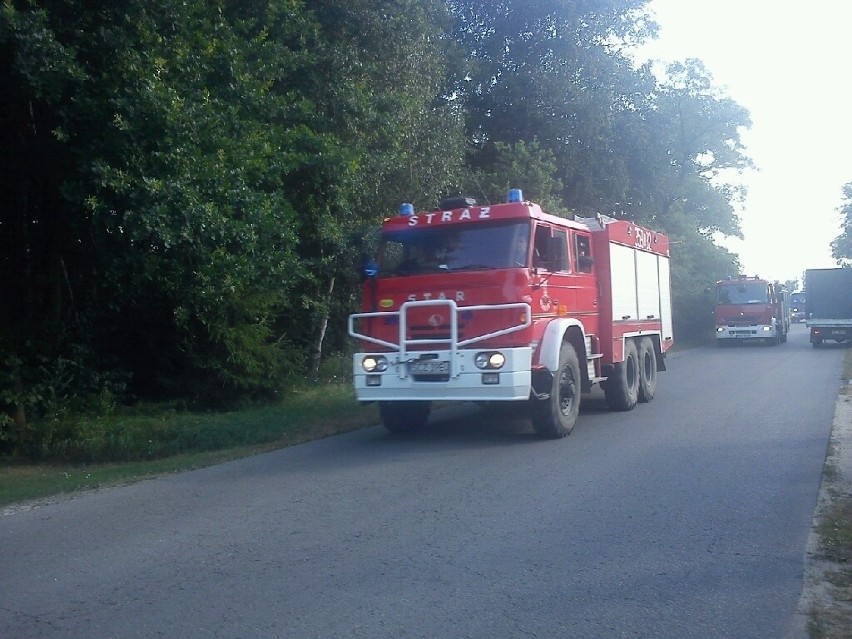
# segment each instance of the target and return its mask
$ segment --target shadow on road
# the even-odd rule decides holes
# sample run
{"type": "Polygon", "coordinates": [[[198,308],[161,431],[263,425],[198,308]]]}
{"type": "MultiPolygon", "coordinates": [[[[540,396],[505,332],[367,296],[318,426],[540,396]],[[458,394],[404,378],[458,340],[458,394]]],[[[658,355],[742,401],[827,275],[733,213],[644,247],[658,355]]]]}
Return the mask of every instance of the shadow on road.
{"type": "MultiPolygon", "coordinates": [[[[426,427],[416,432],[405,434],[394,434],[381,430],[377,432],[376,439],[386,439],[390,441],[410,440],[415,441],[469,443],[478,445],[524,443],[544,440],[534,432],[530,419],[526,413],[527,407],[526,402],[513,403],[505,402],[497,402],[487,405],[480,405],[472,403],[463,403],[443,405],[434,408],[426,427]]],[[[596,390],[582,397],[578,426],[591,416],[609,412],[602,392],[596,390]]]]}

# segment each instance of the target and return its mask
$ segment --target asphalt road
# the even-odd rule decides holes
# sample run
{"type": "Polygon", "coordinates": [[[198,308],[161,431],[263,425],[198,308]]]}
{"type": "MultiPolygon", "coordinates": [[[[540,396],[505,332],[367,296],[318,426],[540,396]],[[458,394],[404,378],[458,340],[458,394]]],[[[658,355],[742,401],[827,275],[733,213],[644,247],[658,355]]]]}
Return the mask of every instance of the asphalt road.
{"type": "Polygon", "coordinates": [[[629,413],[609,413],[597,397],[585,401],[577,428],[565,441],[539,441],[524,421],[465,409],[438,412],[427,432],[411,437],[393,437],[377,427],[198,471],[80,495],[0,517],[0,636],[5,639],[74,638],[420,638],[783,638],[791,628],[803,580],[803,561],[829,436],[843,352],[840,348],[811,349],[803,326],[796,326],[787,344],[775,347],[703,348],[674,353],[660,377],[656,400],[629,413]]]}

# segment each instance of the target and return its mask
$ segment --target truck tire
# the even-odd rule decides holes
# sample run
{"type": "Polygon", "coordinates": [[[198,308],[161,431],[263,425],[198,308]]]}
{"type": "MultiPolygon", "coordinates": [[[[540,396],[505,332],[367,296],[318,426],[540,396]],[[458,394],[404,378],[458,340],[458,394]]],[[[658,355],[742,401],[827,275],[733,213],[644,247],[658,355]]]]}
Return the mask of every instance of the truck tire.
{"type": "Polygon", "coordinates": [[[770,345],[775,346],[779,345],[783,342],[782,337],[782,330],[780,325],[776,324],[776,329],[774,338],[771,340],[770,345]]]}
{"type": "Polygon", "coordinates": [[[550,395],[547,400],[533,400],[532,422],[534,430],[543,437],[553,439],[566,437],[573,429],[578,417],[581,397],[581,382],[579,360],[573,345],[565,341],[561,346],[558,370],[554,372],[550,395]]]}
{"type": "Polygon", "coordinates": [[[645,403],[652,401],[655,394],[657,383],[657,360],[653,342],[649,337],[640,339],[638,349],[639,373],[639,390],[638,401],[645,403]]]}
{"type": "Polygon", "coordinates": [[[617,411],[628,411],[634,408],[638,400],[639,392],[640,370],[637,346],[631,338],[625,341],[624,361],[613,365],[613,370],[603,386],[606,401],[610,409],[617,411]]]}
{"type": "Polygon", "coordinates": [[[384,427],[391,433],[409,433],[420,429],[427,423],[430,412],[430,401],[396,401],[392,402],[379,402],[379,409],[384,427]]]}

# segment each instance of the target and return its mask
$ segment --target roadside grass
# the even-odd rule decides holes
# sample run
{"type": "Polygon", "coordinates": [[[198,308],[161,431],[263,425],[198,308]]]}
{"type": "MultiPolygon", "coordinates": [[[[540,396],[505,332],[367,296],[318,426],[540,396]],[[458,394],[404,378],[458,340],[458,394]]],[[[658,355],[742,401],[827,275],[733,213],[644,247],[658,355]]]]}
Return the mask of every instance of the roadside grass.
{"type": "MultiPolygon", "coordinates": [[[[832,440],[828,453],[823,476],[824,487],[827,497],[827,504],[818,515],[817,533],[819,541],[818,559],[823,566],[821,587],[822,593],[810,611],[808,626],[810,639],[852,639],[852,485],[849,477],[844,477],[833,458],[838,453],[832,440]]],[[[847,350],[841,379],[846,381],[840,394],[852,401],[852,350],[847,350]]]]}
{"type": "Polygon", "coordinates": [[[827,591],[826,599],[831,603],[822,602],[814,606],[811,612],[808,628],[811,639],[849,639],[852,635],[852,494],[837,495],[827,513],[823,513],[818,529],[820,540],[820,560],[831,566],[823,572],[824,586],[827,591]]]}
{"type": "Polygon", "coordinates": [[[83,416],[85,437],[74,441],[63,440],[61,424],[55,428],[50,443],[51,458],[64,461],[34,464],[10,459],[0,459],[0,506],[65,493],[136,481],[153,476],[192,469],[362,428],[380,422],[375,405],[360,406],[350,384],[319,384],[312,387],[294,390],[278,404],[227,412],[193,412],[158,406],[145,406],[100,417],[83,416]]]}

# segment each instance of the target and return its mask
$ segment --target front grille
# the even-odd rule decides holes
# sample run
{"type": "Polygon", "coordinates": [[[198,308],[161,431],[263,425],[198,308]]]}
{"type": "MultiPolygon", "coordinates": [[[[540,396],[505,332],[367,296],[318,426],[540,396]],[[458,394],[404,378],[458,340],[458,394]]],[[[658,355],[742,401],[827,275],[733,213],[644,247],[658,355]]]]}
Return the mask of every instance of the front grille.
{"type": "MultiPolygon", "coordinates": [[[[432,329],[421,329],[414,327],[409,333],[408,339],[424,339],[447,340],[451,338],[451,331],[436,331],[432,329]]],[[[460,331],[459,335],[459,339],[463,339],[463,336],[460,331]]]]}
{"type": "MultiPolygon", "coordinates": [[[[408,325],[408,339],[425,339],[448,340],[452,337],[451,327],[448,325],[433,326],[425,324],[408,325]]],[[[466,339],[466,325],[460,323],[457,328],[458,332],[458,339],[462,340],[466,339]]]]}

